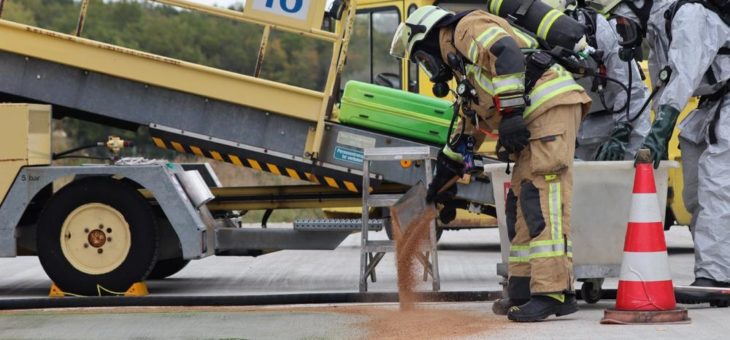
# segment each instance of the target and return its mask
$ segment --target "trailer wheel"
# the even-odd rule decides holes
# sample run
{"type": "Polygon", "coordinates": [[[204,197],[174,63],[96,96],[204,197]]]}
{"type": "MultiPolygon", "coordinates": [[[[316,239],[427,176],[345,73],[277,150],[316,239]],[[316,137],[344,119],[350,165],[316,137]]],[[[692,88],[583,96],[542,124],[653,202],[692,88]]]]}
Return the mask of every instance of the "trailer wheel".
{"type": "Polygon", "coordinates": [[[45,271],[53,282],[65,292],[80,295],[106,295],[123,293],[134,283],[144,280],[154,265],[158,252],[158,237],[155,217],[150,205],[134,187],[121,181],[105,177],[89,177],[74,182],[61,189],[50,199],[40,216],[37,234],[37,246],[39,259],[45,271]]]}
{"type": "Polygon", "coordinates": [[[590,279],[583,282],[581,289],[581,296],[584,301],[589,304],[594,304],[600,301],[602,297],[602,285],[603,279],[590,279]]]}
{"type": "Polygon", "coordinates": [[[677,223],[676,218],[670,206],[665,207],[665,212],[664,229],[665,231],[670,230],[671,227],[677,223]]]}
{"type": "Polygon", "coordinates": [[[713,307],[726,308],[730,306],[730,301],[726,300],[715,300],[710,302],[710,306],[713,307]]]}
{"type": "Polygon", "coordinates": [[[177,273],[187,266],[190,261],[182,258],[173,258],[171,259],[161,260],[156,263],[148,276],[148,279],[153,280],[159,280],[164,279],[177,273]]]}

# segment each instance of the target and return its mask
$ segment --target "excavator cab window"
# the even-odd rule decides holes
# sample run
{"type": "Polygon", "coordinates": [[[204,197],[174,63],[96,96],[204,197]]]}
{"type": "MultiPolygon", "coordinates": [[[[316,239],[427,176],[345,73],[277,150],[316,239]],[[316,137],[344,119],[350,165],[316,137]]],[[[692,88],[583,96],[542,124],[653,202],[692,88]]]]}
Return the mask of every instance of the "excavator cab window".
{"type": "Polygon", "coordinates": [[[401,85],[401,71],[400,62],[389,54],[389,49],[392,38],[400,22],[400,17],[397,7],[383,7],[382,8],[366,9],[361,11],[356,15],[355,26],[349,46],[346,64],[342,76],[341,85],[343,89],[348,80],[355,80],[400,89],[401,85]]]}

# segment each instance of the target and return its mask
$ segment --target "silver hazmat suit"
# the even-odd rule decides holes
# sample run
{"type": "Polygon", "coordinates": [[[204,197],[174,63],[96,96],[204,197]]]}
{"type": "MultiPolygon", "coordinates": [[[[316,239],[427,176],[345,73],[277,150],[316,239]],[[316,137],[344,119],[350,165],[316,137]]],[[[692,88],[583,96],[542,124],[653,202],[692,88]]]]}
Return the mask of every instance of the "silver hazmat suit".
{"type": "MultiPolygon", "coordinates": [[[[626,110],[617,111],[625,106],[627,98],[626,92],[618,85],[609,81],[603,91],[606,104],[611,111],[617,112],[612,114],[606,113],[606,109],[601,102],[598,93],[590,91],[593,78],[583,78],[579,82],[586,90],[593,101],[591,111],[583,120],[578,135],[578,147],[576,151],[576,157],[586,160],[592,160],[597,148],[608,139],[613,129],[617,123],[627,121],[626,110]]],[[[628,74],[629,70],[628,63],[619,58],[619,45],[620,37],[616,32],[615,19],[608,21],[601,15],[596,15],[596,48],[604,52],[602,61],[606,67],[608,76],[624,84],[629,84],[628,74]]],[[[631,124],[633,128],[626,151],[625,159],[633,159],[650,129],[651,125],[648,106],[631,124]]],[[[630,113],[632,117],[636,116],[649,95],[649,91],[642,81],[637,63],[632,60],[631,100],[629,104],[630,113]]],[[[584,15],[578,15],[578,22],[585,23],[584,15]]]]}
{"type": "MultiPolygon", "coordinates": [[[[695,244],[695,277],[706,278],[721,282],[730,282],[730,93],[715,100],[706,101],[691,113],[679,124],[684,182],[683,198],[686,206],[693,216],[691,227],[695,244]],[[711,144],[709,128],[717,113],[714,131],[717,141],[711,144]]],[[[667,104],[682,111],[691,96],[705,96],[715,93],[730,80],[730,55],[718,54],[721,47],[730,47],[730,27],[723,22],[718,15],[700,4],[684,4],[676,13],[672,22],[672,38],[671,45],[665,31],[664,14],[671,1],[655,0],[650,16],[647,35],[651,49],[650,58],[650,69],[652,80],[656,79],[658,71],[665,65],[669,65],[673,72],[670,80],[655,100],[654,108],[667,104]]]]}

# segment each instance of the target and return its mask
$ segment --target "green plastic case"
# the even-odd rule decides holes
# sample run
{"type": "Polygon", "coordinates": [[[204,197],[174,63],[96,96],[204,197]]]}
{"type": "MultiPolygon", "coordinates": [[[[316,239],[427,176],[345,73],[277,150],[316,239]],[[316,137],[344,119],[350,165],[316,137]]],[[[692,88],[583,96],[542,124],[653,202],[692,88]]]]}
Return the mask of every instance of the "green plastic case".
{"type": "Polygon", "coordinates": [[[339,119],[341,123],[385,132],[402,137],[441,145],[445,143],[451,118],[453,114],[452,104],[448,101],[382,86],[356,81],[348,81],[341,102],[339,119]]]}

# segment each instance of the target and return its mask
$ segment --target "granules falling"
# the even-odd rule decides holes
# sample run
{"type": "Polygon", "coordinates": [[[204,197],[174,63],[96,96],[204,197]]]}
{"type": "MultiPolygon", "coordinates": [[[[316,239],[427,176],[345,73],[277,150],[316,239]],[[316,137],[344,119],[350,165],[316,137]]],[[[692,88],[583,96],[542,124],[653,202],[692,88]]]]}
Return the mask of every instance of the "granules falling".
{"type": "Polygon", "coordinates": [[[428,270],[428,266],[424,265],[429,263],[425,250],[429,249],[431,223],[435,220],[438,213],[434,205],[426,202],[426,189],[424,183],[420,182],[405,193],[390,209],[393,235],[395,239],[396,262],[400,305],[402,310],[412,310],[417,302],[415,291],[418,269],[428,270]]]}
{"type": "Polygon", "coordinates": [[[426,269],[418,259],[418,257],[422,257],[424,261],[428,261],[422,251],[428,244],[429,240],[430,224],[432,220],[429,215],[415,220],[406,228],[405,234],[398,232],[394,233],[396,237],[396,254],[397,274],[400,306],[402,310],[406,311],[413,310],[418,300],[415,290],[419,276],[418,273],[426,269]]]}

